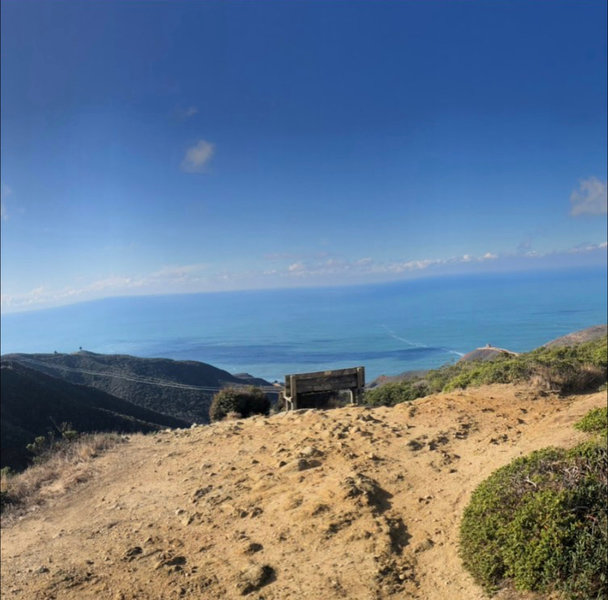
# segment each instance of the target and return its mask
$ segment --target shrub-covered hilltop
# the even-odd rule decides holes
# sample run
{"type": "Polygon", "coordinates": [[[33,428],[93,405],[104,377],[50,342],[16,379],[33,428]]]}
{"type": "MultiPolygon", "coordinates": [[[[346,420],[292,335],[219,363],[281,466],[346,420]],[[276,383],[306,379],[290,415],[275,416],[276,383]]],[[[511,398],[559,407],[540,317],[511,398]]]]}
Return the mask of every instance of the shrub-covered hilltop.
{"type": "Polygon", "coordinates": [[[460,544],[463,563],[477,581],[490,593],[504,586],[540,592],[561,592],[560,597],[576,600],[606,600],[608,596],[608,519],[606,503],[608,492],[608,455],[606,447],[607,416],[605,407],[591,410],[575,427],[596,436],[570,449],[546,448],[516,460],[495,472],[476,489],[463,515],[460,544]]]}
{"type": "Polygon", "coordinates": [[[370,405],[378,405],[391,406],[405,401],[409,401],[435,393],[494,383],[513,383],[529,381],[540,387],[563,394],[594,391],[606,384],[607,368],[607,349],[606,338],[571,346],[542,347],[530,352],[517,355],[501,354],[491,361],[463,361],[421,374],[396,383],[389,383],[367,391],[365,397],[365,402],[370,405]]]}

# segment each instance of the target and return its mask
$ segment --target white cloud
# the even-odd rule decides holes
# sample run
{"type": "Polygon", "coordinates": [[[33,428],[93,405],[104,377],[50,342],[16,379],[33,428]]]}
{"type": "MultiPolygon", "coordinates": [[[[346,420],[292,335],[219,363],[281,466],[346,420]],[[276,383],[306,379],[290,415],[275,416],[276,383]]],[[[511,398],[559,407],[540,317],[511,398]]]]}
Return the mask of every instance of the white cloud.
{"type": "Polygon", "coordinates": [[[142,284],[145,285],[153,281],[182,281],[194,278],[199,273],[207,269],[208,265],[201,263],[196,264],[176,266],[166,266],[155,272],[142,280],[142,284]]]}
{"type": "Polygon", "coordinates": [[[567,253],[572,254],[579,254],[583,253],[592,252],[598,250],[607,249],[607,242],[596,244],[589,244],[585,243],[569,249],[568,248],[567,253]]]}
{"type": "Polygon", "coordinates": [[[602,181],[595,177],[591,177],[580,181],[578,189],[573,191],[570,196],[570,201],[572,205],[570,214],[573,216],[586,215],[601,215],[607,213],[608,202],[607,181],[602,181]]]}
{"type": "Polygon", "coordinates": [[[181,119],[185,120],[190,118],[195,115],[199,112],[199,109],[195,106],[190,106],[190,107],[179,109],[176,112],[178,117],[181,119]]]}
{"type": "Polygon", "coordinates": [[[434,267],[483,262],[500,258],[497,254],[487,252],[482,256],[475,256],[468,254],[453,257],[385,262],[378,262],[369,257],[358,259],[351,261],[343,259],[332,258],[321,260],[311,260],[292,263],[283,271],[284,277],[313,278],[333,276],[344,276],[349,277],[368,276],[397,275],[424,270],[434,267]]]}
{"type": "Polygon", "coordinates": [[[181,164],[181,169],[186,172],[191,173],[196,173],[203,172],[206,165],[212,157],[215,151],[215,145],[205,140],[201,139],[193,146],[187,149],[185,156],[181,164]]]}
{"type": "Polygon", "coordinates": [[[542,253],[530,251],[524,254],[500,254],[488,252],[482,255],[465,254],[449,257],[380,261],[367,257],[349,260],[342,257],[307,257],[269,270],[263,262],[256,267],[239,272],[229,271],[217,272],[217,266],[204,263],[165,266],[143,274],[113,274],[78,286],[56,287],[41,286],[23,293],[3,294],[1,299],[2,309],[10,312],[54,306],[92,299],[116,296],[185,293],[280,287],[288,283],[293,286],[359,283],[393,280],[425,274],[443,274],[462,271],[469,272],[495,259],[497,270],[515,261],[552,260],[562,263],[566,257],[584,262],[605,251],[608,246],[605,240],[599,243],[586,242],[575,247],[542,253]]]}

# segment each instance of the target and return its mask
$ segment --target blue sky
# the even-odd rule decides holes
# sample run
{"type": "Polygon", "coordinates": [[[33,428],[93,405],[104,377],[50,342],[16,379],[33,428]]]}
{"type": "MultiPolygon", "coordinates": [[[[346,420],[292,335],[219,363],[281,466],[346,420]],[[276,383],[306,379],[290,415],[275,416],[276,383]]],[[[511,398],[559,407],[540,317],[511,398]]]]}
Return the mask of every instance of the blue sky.
{"type": "Polygon", "coordinates": [[[107,296],[360,283],[465,272],[606,264],[606,5],[605,1],[308,1],[204,2],[54,1],[2,0],[2,311],[12,312],[107,296]]]}

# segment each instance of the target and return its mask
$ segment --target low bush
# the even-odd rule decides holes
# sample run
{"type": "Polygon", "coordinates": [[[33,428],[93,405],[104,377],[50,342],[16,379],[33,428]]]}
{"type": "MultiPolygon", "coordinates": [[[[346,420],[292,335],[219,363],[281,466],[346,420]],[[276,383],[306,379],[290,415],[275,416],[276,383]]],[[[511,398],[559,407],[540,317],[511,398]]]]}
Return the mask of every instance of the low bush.
{"type": "Polygon", "coordinates": [[[255,414],[268,414],[270,409],[270,402],[266,395],[260,388],[251,387],[246,389],[226,388],[219,391],[214,397],[209,410],[210,421],[217,421],[225,418],[230,414],[238,413],[241,417],[245,418],[255,414]]]}
{"type": "Polygon", "coordinates": [[[591,410],[583,418],[574,425],[575,428],[583,432],[596,433],[602,433],[606,434],[608,430],[608,411],[607,407],[602,407],[591,410]]]}
{"type": "MultiPolygon", "coordinates": [[[[605,444],[596,437],[569,450],[550,448],[534,452],[496,471],[475,490],[463,516],[460,532],[460,552],[464,565],[483,588],[491,593],[504,586],[539,592],[561,592],[563,597],[575,600],[606,600],[608,579],[608,522],[606,504],[608,489],[608,455],[605,444]]],[[[597,410],[582,421],[595,423],[597,410]]]]}

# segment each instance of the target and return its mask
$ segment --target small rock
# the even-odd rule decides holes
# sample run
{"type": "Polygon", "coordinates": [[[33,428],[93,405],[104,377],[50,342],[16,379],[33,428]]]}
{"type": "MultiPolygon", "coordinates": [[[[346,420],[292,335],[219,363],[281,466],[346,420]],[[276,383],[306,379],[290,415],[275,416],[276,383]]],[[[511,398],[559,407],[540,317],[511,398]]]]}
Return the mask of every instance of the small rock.
{"type": "Polygon", "coordinates": [[[199,489],[195,491],[192,498],[192,502],[195,503],[202,497],[209,493],[213,488],[212,484],[207,486],[199,489]]]}
{"type": "Polygon", "coordinates": [[[268,565],[256,565],[245,571],[240,574],[237,588],[241,595],[246,595],[260,588],[271,581],[274,577],[274,569],[268,565]]]}
{"type": "Polygon", "coordinates": [[[138,546],[134,546],[126,551],[124,557],[124,559],[129,561],[134,559],[137,556],[143,553],[143,549],[142,548],[138,546]]]}
{"type": "Polygon", "coordinates": [[[304,458],[300,458],[289,462],[283,465],[285,471],[302,471],[319,466],[320,466],[320,462],[316,460],[309,460],[304,458]]]}
{"type": "Polygon", "coordinates": [[[434,541],[429,538],[428,538],[416,546],[416,547],[413,552],[418,553],[426,551],[430,549],[434,546],[434,541]]]}
{"type": "Polygon", "coordinates": [[[300,451],[299,455],[303,458],[311,458],[317,456],[319,456],[323,453],[316,448],[312,446],[307,446],[300,451]]]}
{"type": "Polygon", "coordinates": [[[251,542],[253,543],[248,544],[244,551],[245,554],[253,554],[263,550],[263,545],[255,542],[251,542]]]}

